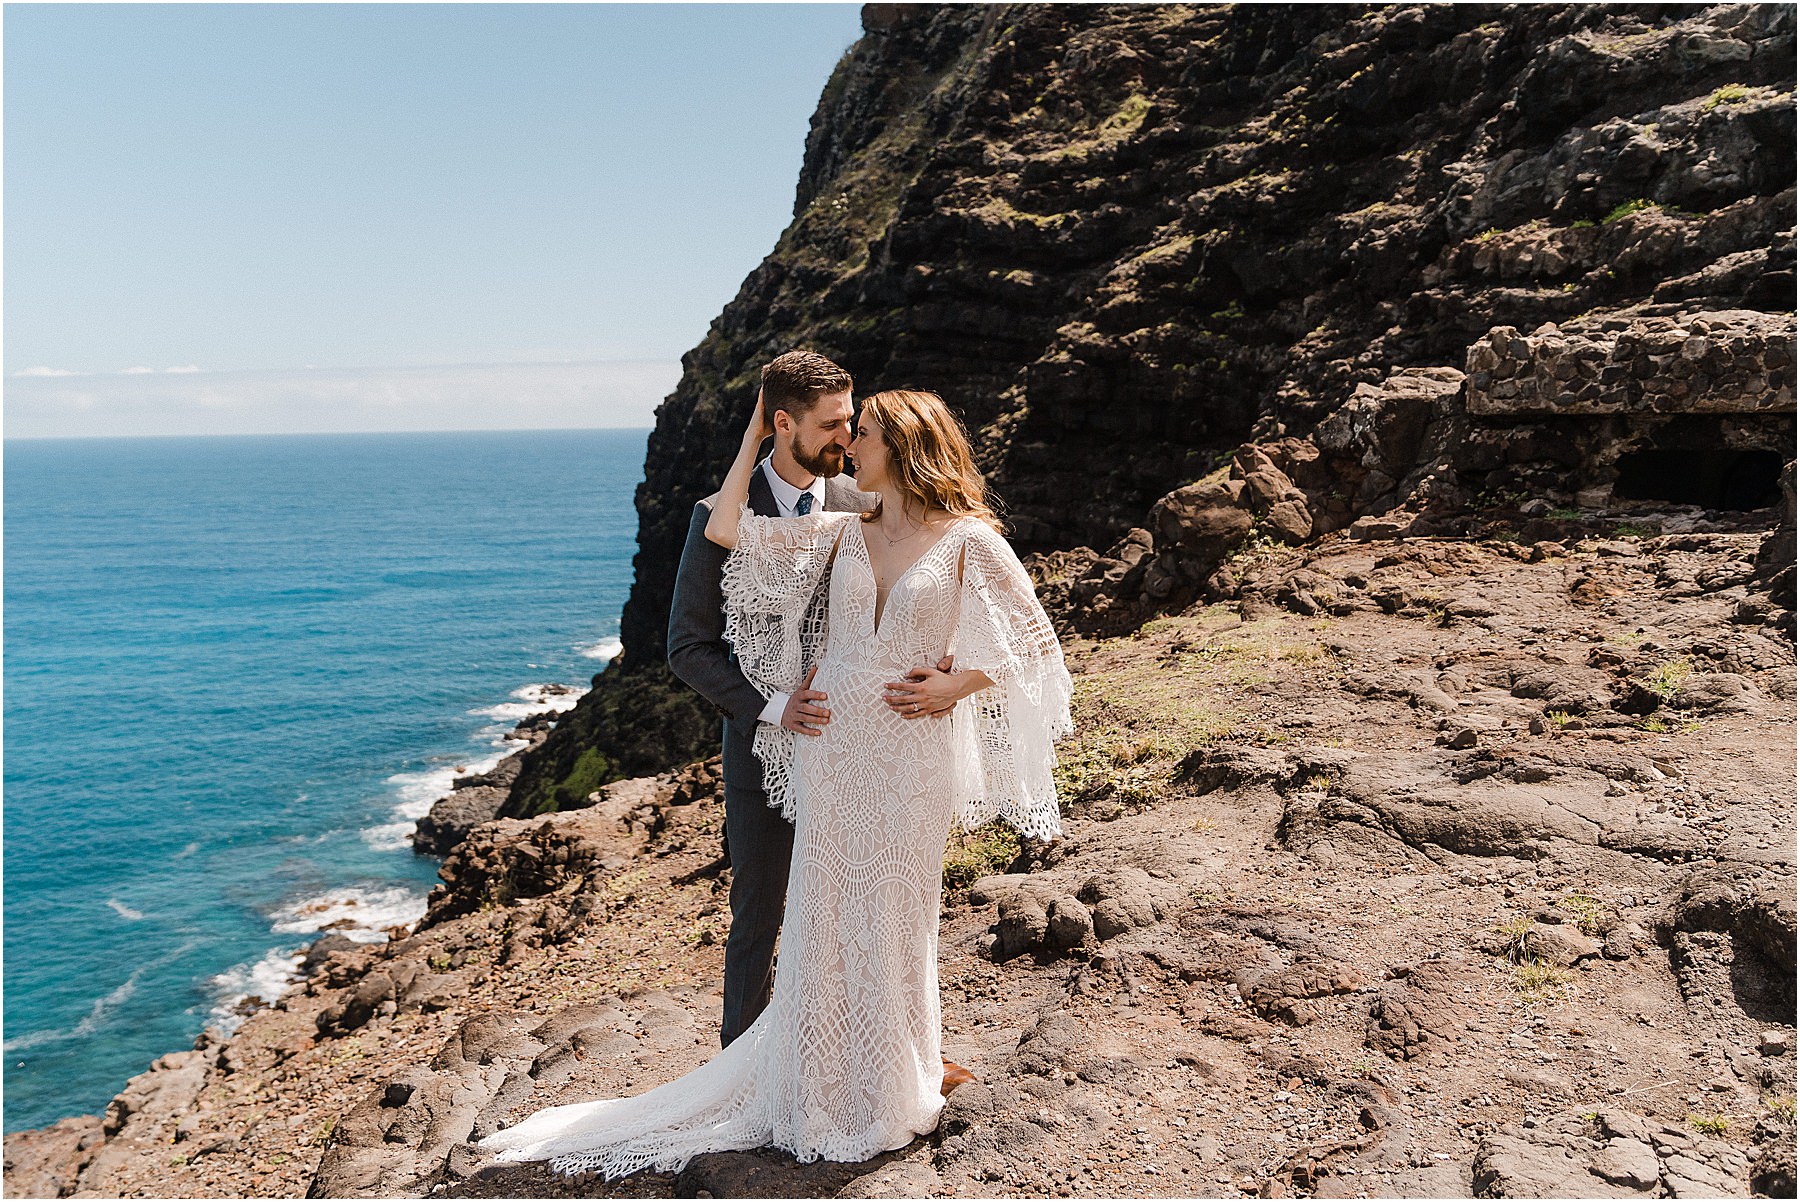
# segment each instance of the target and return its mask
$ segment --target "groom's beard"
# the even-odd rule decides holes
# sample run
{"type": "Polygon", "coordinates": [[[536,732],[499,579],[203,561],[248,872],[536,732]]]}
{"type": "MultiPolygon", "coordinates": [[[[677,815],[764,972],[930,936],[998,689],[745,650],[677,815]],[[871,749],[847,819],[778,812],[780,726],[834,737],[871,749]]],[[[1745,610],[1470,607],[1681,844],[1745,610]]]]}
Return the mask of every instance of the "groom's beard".
{"type": "Polygon", "coordinates": [[[818,477],[834,478],[844,470],[845,452],[840,444],[829,442],[817,448],[807,449],[797,439],[792,449],[794,461],[800,467],[818,477]]]}

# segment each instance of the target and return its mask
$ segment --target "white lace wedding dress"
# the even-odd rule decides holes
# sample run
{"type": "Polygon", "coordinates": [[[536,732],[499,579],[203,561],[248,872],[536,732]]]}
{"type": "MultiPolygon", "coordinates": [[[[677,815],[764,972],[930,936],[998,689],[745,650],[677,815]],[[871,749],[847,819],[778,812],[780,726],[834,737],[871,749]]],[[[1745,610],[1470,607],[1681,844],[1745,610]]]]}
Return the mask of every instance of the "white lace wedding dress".
{"type": "Polygon", "coordinates": [[[764,724],[755,742],[771,800],[797,825],[772,1001],[750,1027],[711,1061],[681,1078],[639,1096],[550,1107],[479,1142],[504,1161],[545,1160],[564,1173],[596,1168],[609,1178],[645,1168],[675,1170],[699,1153],[774,1145],[805,1161],[860,1162],[932,1130],[942,1107],[937,942],[943,850],[953,821],[968,829],[1000,816],[1029,836],[1059,835],[1052,742],[1069,732],[1070,682],[1056,637],[1014,552],[979,519],[960,519],[896,581],[880,614],[860,516],[834,512],[776,520],[744,510],[738,545],[724,565],[727,632],[747,678],[766,693],[796,689],[814,662],[833,717],[822,736],[801,738],[764,724]],[[948,719],[901,720],[882,700],[884,683],[954,652],[957,669],[981,669],[997,684],[961,701],[948,719]]]}

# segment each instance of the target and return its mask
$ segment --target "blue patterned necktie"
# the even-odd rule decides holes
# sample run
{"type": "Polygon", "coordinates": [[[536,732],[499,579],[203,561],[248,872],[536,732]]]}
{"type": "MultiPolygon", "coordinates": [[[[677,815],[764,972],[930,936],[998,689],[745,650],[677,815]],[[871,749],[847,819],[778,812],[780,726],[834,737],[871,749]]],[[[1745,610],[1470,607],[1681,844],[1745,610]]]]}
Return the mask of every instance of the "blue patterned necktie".
{"type": "Polygon", "coordinates": [[[796,516],[803,516],[808,514],[812,511],[814,503],[814,496],[810,491],[806,491],[798,498],[795,507],[796,516]]]}

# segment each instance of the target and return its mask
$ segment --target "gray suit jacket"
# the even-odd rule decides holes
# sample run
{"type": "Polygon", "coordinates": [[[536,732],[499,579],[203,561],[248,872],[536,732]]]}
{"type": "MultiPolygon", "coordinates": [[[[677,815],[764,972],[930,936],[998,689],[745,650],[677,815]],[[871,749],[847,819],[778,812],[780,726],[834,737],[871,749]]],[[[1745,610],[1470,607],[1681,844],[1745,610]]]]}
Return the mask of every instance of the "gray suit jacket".
{"type": "MultiPolygon", "coordinates": [[[[677,574],[667,633],[668,663],[675,674],[721,711],[725,718],[724,772],[727,794],[750,789],[761,794],[761,773],[751,750],[756,724],[767,699],[741,674],[725,638],[720,572],[728,551],[705,538],[704,530],[712,509],[705,499],[695,505],[677,574]]],[[[863,511],[874,506],[875,496],[857,491],[848,475],[825,480],[825,509],[833,511],[863,511]]],[[[752,474],[748,502],[753,513],[775,517],[779,511],[762,469],[752,474]]]]}

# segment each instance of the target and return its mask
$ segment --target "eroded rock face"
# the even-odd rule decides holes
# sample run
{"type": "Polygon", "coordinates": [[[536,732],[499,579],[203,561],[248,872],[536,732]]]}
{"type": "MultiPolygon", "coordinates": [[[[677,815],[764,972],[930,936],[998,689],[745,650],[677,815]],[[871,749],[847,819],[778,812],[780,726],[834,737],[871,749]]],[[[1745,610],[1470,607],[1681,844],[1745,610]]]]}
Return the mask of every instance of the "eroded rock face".
{"type": "Polygon", "coordinates": [[[621,866],[616,836],[629,831],[653,838],[661,833],[669,808],[687,806],[702,798],[717,799],[723,786],[719,757],[715,756],[654,777],[615,782],[592,794],[579,809],[532,819],[498,819],[475,829],[455,847],[438,872],[445,885],[433,890],[422,929],[489,904],[548,894],[576,882],[602,875],[621,866]]]}
{"type": "Polygon", "coordinates": [[[446,856],[475,827],[493,819],[501,813],[514,783],[520,775],[524,756],[543,742],[555,725],[556,714],[539,712],[522,719],[507,738],[520,744],[487,772],[462,776],[454,780],[450,793],[434,802],[428,813],[417,821],[412,839],[415,854],[446,856]]]}
{"type": "Polygon", "coordinates": [[[22,1197],[53,1198],[69,1196],[77,1187],[81,1174],[92,1162],[96,1151],[103,1146],[106,1137],[101,1116],[86,1115],[66,1118],[40,1130],[7,1135],[4,1174],[8,1192],[22,1197]]]}
{"type": "Polygon", "coordinates": [[[1459,1042],[1470,1018],[1459,998],[1458,965],[1441,961],[1428,961],[1399,971],[1394,981],[1383,986],[1372,1001],[1365,1031],[1365,1044],[1397,1060],[1408,1060],[1448,1050],[1450,1045],[1459,1042]]]}
{"type": "Polygon", "coordinates": [[[971,885],[970,900],[978,905],[996,905],[998,916],[992,930],[991,956],[1001,962],[1027,953],[1048,956],[1089,954],[1099,943],[1160,923],[1179,906],[1179,890],[1166,879],[1158,879],[1136,865],[1125,865],[1102,872],[1075,876],[1064,873],[1019,874],[984,878],[971,885]]]}
{"type": "MultiPolygon", "coordinates": [[[[613,774],[651,773],[710,749],[715,719],[662,668],[664,624],[692,501],[712,489],[733,452],[754,369],[778,348],[808,345],[845,363],[863,387],[918,386],[939,390],[966,421],[1024,550],[1107,549],[1099,575],[1076,589],[1097,630],[1120,628],[1195,597],[1251,523],[1276,542],[1316,537],[1415,496],[1441,510],[1513,493],[1528,498],[1608,484],[1608,450],[1652,434],[1616,414],[1602,431],[1421,429],[1421,415],[1495,326],[1618,345],[1606,322],[1792,308],[1793,264],[1793,14],[1780,6],[1718,7],[1690,14],[1599,6],[1531,6],[1496,20],[1479,8],[1443,5],[1371,9],[1045,5],[1002,9],[919,6],[869,9],[865,35],[832,76],[812,126],[793,223],[692,354],[650,440],[639,504],[638,574],[622,623],[623,654],[526,767],[514,815],[578,801],[556,793],[584,752],[599,750],[613,774]],[[1248,508],[1196,484],[1243,442],[1311,437],[1334,465],[1322,490],[1282,466],[1305,505],[1273,479],[1248,508]],[[1167,497],[1174,528],[1146,517],[1167,497]],[[1469,451],[1441,475],[1439,450],[1469,451]],[[1147,565],[1134,526],[1158,541],[1147,565]]],[[[1727,339],[1695,360],[1709,367],[1679,383],[1710,395],[1750,395],[1710,366],[1728,361],[1779,373],[1779,338],[1746,358],[1727,339]]],[[[1732,427],[1715,413],[1707,425],[1718,450],[1792,444],[1793,428],[1732,427]]],[[[1696,446],[1697,431],[1669,429],[1658,446],[1696,446]]]]}
{"type": "MultiPolygon", "coordinates": [[[[1592,335],[1564,334],[1548,322],[1529,338],[1499,326],[1468,350],[1468,375],[1451,368],[1404,369],[1377,386],[1363,384],[1308,437],[1239,446],[1228,470],[1164,495],[1145,518],[1151,537],[1137,530],[1042,595],[1066,630],[1114,634],[1194,601],[1232,596],[1243,583],[1235,562],[1272,541],[1296,545],[1347,526],[1353,538],[1392,538],[1443,531],[1442,516],[1529,487],[1539,509],[1626,494],[1693,500],[1734,509],[1774,502],[1777,486],[1774,468],[1791,451],[1794,384],[1792,319],[1780,315],[1735,311],[1601,322],[1592,335]],[[1713,413],[1737,415],[1729,426],[1715,423],[1696,440],[1694,423],[1713,413]],[[1664,372],[1671,357],[1689,366],[1674,376],[1664,372]]],[[[1536,666],[1517,686],[1521,697],[1557,690],[1561,709],[1581,714],[1608,704],[1606,697],[1575,682],[1588,669],[1536,666]]],[[[1341,599],[1320,580],[1297,581],[1283,601],[1307,612],[1338,612],[1341,599]]],[[[1697,683],[1696,705],[1749,703],[1720,678],[1697,683]]],[[[1765,609],[1746,616],[1780,625],[1787,619],[1765,609]]],[[[1776,564],[1762,574],[1774,588],[1785,578],[1776,564]]]]}
{"type": "Polygon", "coordinates": [[[1463,386],[1464,373],[1453,367],[1402,368],[1378,383],[1358,383],[1349,398],[1317,427],[1310,440],[1329,456],[1353,462],[1364,471],[1347,500],[1346,509],[1361,513],[1382,512],[1410,495],[1420,472],[1436,460],[1431,452],[1442,449],[1425,442],[1435,418],[1439,426],[1463,386]]]}

